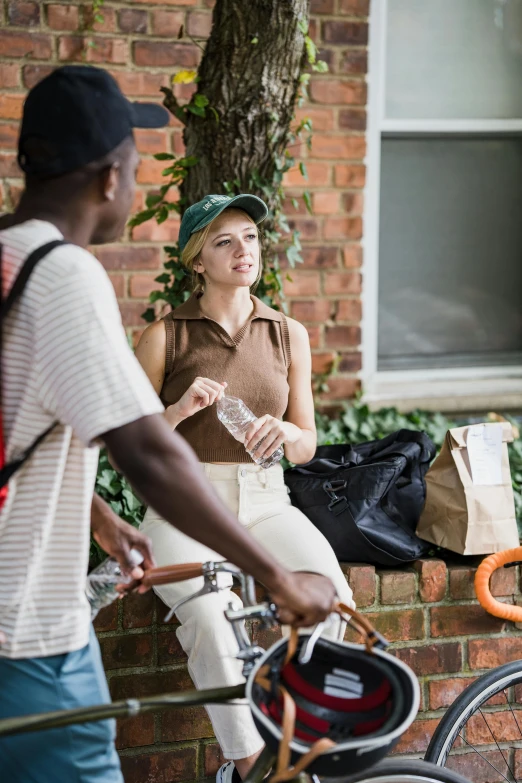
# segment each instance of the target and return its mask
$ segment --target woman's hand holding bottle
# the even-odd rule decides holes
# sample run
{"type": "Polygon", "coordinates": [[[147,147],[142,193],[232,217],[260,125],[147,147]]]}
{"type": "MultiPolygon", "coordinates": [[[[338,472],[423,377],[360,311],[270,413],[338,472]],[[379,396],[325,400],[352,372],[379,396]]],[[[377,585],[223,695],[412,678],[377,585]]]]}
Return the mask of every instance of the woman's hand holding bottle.
{"type": "Polygon", "coordinates": [[[260,417],[251,423],[245,434],[245,448],[254,454],[256,458],[268,458],[284,443],[294,443],[301,437],[302,433],[301,429],[292,423],[282,421],[268,414],[260,417]]]}
{"type": "Polygon", "coordinates": [[[223,397],[227,385],[226,381],[221,383],[207,378],[197,377],[183,395],[178,402],[168,407],[165,413],[166,420],[175,428],[180,422],[212,404],[223,397]]]}

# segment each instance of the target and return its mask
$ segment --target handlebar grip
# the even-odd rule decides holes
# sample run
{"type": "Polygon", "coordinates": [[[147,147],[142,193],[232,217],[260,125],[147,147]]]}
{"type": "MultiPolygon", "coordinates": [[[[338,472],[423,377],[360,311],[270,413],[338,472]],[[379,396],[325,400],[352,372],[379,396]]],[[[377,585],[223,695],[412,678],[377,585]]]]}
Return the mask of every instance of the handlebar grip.
{"type": "Polygon", "coordinates": [[[479,602],[484,609],[494,616],[507,620],[515,622],[522,622],[522,607],[509,604],[505,604],[498,601],[492,596],[489,586],[490,578],[494,571],[508,563],[522,561],[522,547],[519,547],[493,554],[484,559],[478,568],[475,577],[475,591],[479,602]]]}
{"type": "Polygon", "coordinates": [[[203,575],[203,563],[188,563],[184,564],[163,566],[150,569],[146,571],[141,581],[143,585],[150,586],[160,585],[178,582],[198,577],[203,575]]]}

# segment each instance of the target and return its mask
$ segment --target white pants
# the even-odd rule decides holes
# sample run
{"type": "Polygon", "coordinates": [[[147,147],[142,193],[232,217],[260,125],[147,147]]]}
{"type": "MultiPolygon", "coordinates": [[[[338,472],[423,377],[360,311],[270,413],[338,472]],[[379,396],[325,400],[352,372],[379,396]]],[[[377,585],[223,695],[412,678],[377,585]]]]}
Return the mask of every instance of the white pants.
{"type": "MultiPolygon", "coordinates": [[[[324,574],[334,582],[340,600],[353,606],[352,592],[328,542],[301,511],[291,505],[281,466],[277,465],[265,470],[254,464],[235,465],[203,464],[203,470],[224,503],[239,519],[240,523],[286,568],[293,571],[309,571],[324,574]]],[[[188,658],[188,670],[197,689],[234,685],[243,682],[242,663],[235,658],[238,648],[230,625],[224,617],[224,611],[231,602],[236,609],[242,606],[241,600],[227,588],[217,593],[206,595],[189,602],[179,609],[177,616],[181,624],[176,634],[188,658]]],[[[254,725],[249,708],[246,704],[208,706],[208,713],[225,758],[232,759],[244,758],[260,750],[263,743],[254,725]]],[[[200,562],[224,558],[172,527],[149,508],[140,528],[151,538],[158,565],[200,562]]],[[[182,598],[197,591],[203,584],[202,577],[154,589],[168,607],[182,598]]],[[[335,623],[328,630],[338,639],[344,630],[342,623],[335,623]]],[[[224,584],[232,585],[227,575],[223,574],[224,584]]]]}

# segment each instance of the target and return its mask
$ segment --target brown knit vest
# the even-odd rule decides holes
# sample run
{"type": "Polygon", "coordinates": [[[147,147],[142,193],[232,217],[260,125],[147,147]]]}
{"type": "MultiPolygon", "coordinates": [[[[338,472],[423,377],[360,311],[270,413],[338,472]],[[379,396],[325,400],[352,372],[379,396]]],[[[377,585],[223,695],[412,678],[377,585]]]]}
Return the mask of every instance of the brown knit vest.
{"type": "MultiPolygon", "coordinates": [[[[251,296],[254,307],[252,315],[245,326],[232,338],[218,323],[202,315],[196,295],[192,295],[188,301],[164,317],[167,339],[165,377],[160,396],[166,407],[178,401],[197,377],[204,377],[220,382],[228,382],[226,393],[241,398],[257,417],[267,414],[282,419],[288,405],[288,370],[291,361],[288,325],[285,316],[251,296]]],[[[252,461],[242,445],[232,437],[217,417],[214,405],[200,411],[179,424],[177,430],[192,447],[201,462],[247,463],[252,461]]]]}

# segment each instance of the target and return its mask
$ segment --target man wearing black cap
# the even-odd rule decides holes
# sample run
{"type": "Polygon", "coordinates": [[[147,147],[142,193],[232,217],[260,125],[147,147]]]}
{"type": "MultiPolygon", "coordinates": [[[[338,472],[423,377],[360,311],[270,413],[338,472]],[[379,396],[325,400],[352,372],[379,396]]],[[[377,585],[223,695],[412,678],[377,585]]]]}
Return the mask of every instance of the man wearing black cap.
{"type": "MultiPolygon", "coordinates": [[[[263,581],[279,608],[280,620],[304,627],[324,618],[333,605],[334,587],[325,577],[288,573],[265,552],[232,517],[209,488],[190,448],[163,420],[163,407],[127,345],[112,287],[100,263],[84,248],[117,239],[123,231],[133,200],[138,157],[132,135],[133,128],[166,126],[169,114],[159,105],[130,104],[105,70],[70,65],[55,71],[30,92],[24,108],[18,158],[27,182],[18,210],[0,229],[3,295],[8,292],[27,258],[45,248],[22,293],[2,325],[2,411],[8,461],[31,445],[43,432],[50,431],[10,482],[0,519],[0,718],[99,703],[109,698],[84,590],[89,546],[89,515],[97,463],[97,443],[105,444],[127,478],[163,518],[263,581]]],[[[122,783],[119,762],[113,745],[114,725],[107,721],[0,740],[0,770],[7,781],[122,783]]]]}

